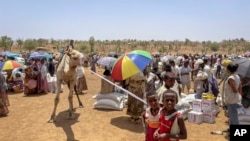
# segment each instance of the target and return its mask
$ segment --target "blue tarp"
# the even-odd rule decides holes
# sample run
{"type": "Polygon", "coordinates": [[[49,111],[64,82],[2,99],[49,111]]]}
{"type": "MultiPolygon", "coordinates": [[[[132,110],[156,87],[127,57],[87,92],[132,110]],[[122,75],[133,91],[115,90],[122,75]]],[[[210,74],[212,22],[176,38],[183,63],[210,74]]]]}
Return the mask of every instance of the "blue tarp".
{"type": "Polygon", "coordinates": [[[0,55],[6,55],[8,57],[13,57],[11,58],[17,57],[21,57],[21,55],[19,54],[7,51],[3,52],[0,52],[0,55]]]}

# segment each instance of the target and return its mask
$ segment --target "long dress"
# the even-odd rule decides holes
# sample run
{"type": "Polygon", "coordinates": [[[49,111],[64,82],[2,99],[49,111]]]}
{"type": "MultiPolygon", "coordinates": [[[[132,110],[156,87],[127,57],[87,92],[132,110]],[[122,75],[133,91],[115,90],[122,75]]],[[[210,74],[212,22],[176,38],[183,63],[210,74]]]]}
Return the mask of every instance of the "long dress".
{"type": "MultiPolygon", "coordinates": [[[[138,74],[127,79],[126,83],[129,84],[128,87],[128,91],[129,91],[134,94],[138,96],[139,98],[143,99],[145,91],[145,81],[146,81],[144,76],[142,72],[138,74]]],[[[128,104],[127,110],[127,114],[131,116],[134,119],[138,119],[141,115],[144,109],[144,103],[129,95],[128,97],[127,106],[128,104]]]]}
{"type": "Polygon", "coordinates": [[[47,74],[47,68],[45,64],[41,64],[41,66],[40,70],[38,74],[38,93],[43,92],[47,93],[46,92],[48,91],[48,87],[47,74]]]}
{"type": "Polygon", "coordinates": [[[7,105],[8,107],[9,105],[8,95],[6,93],[7,87],[5,78],[1,72],[0,73],[0,116],[6,116],[9,112],[7,105]]]}

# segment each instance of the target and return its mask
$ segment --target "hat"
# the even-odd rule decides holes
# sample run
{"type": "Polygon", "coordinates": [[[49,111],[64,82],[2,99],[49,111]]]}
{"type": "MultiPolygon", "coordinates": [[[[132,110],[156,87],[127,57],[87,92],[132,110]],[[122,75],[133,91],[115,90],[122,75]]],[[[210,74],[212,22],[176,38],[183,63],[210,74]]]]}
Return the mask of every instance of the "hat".
{"type": "Polygon", "coordinates": [[[223,60],[221,64],[222,64],[223,67],[228,67],[226,66],[232,62],[232,60],[228,59],[224,59],[226,60],[223,60]]]}
{"type": "Polygon", "coordinates": [[[205,72],[199,72],[197,75],[197,79],[199,80],[203,80],[208,79],[208,74],[205,72]]]}
{"type": "Polygon", "coordinates": [[[205,62],[201,59],[197,59],[197,62],[196,60],[195,65],[199,65],[204,63],[205,62]]]}

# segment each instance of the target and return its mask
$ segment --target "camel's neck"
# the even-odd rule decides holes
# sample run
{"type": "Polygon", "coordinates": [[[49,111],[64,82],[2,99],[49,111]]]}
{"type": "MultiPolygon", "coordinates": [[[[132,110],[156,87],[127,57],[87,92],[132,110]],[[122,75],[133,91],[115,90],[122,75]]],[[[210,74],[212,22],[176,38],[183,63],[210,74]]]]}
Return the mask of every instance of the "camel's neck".
{"type": "Polygon", "coordinates": [[[58,63],[56,72],[57,70],[57,72],[60,71],[61,72],[62,71],[66,73],[68,71],[70,66],[69,67],[69,63],[70,57],[66,54],[65,53],[62,57],[62,58],[58,63]]]}

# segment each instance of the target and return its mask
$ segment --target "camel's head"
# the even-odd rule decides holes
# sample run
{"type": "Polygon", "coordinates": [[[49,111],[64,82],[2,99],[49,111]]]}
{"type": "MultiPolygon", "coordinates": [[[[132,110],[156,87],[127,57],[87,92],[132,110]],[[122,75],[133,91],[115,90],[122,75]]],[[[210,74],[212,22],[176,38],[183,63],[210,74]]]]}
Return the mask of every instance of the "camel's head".
{"type": "Polygon", "coordinates": [[[80,54],[80,52],[76,50],[73,50],[69,53],[70,57],[70,64],[69,62],[70,66],[71,67],[75,67],[79,65],[80,65],[80,58],[83,56],[81,52],[80,54]]]}

